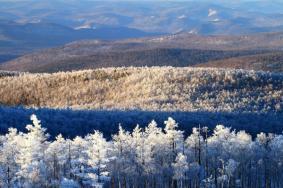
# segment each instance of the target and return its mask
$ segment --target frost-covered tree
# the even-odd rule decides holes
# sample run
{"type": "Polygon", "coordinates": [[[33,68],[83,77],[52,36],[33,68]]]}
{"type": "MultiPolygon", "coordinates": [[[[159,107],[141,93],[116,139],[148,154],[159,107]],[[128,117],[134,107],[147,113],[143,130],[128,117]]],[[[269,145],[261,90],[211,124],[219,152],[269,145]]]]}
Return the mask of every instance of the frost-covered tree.
{"type": "Polygon", "coordinates": [[[85,184],[91,185],[95,185],[99,184],[104,181],[106,181],[109,175],[109,173],[106,168],[107,164],[108,162],[109,164],[109,155],[110,143],[108,143],[101,133],[97,131],[96,131],[92,134],[90,134],[85,138],[87,142],[86,149],[85,151],[87,155],[87,160],[88,168],[84,169],[87,171],[86,175],[87,175],[85,184]]]}
{"type": "Polygon", "coordinates": [[[221,177],[221,173],[219,173],[219,169],[223,169],[223,164],[229,159],[229,155],[227,155],[227,146],[229,149],[230,145],[230,139],[235,136],[235,132],[230,130],[232,129],[230,128],[225,127],[222,125],[217,125],[214,130],[212,136],[208,138],[208,156],[210,159],[210,168],[212,172],[215,187],[216,186],[218,186],[218,180],[220,175],[221,177]]]}
{"type": "Polygon", "coordinates": [[[190,152],[194,154],[192,157],[194,157],[195,162],[197,162],[200,166],[202,163],[202,155],[204,146],[204,140],[202,135],[201,134],[201,129],[199,128],[193,128],[192,133],[190,136],[188,136],[185,142],[187,148],[191,150],[190,152]]]}
{"type": "Polygon", "coordinates": [[[283,135],[261,133],[253,140],[251,135],[244,131],[236,131],[218,124],[213,131],[212,135],[208,134],[207,128],[194,128],[192,133],[184,140],[182,131],[177,130],[177,123],[171,118],[166,121],[164,130],[158,126],[154,120],[144,129],[137,126],[131,131],[125,131],[120,125],[118,134],[113,135],[112,140],[106,140],[100,132],[96,131],[84,137],[77,136],[73,139],[66,139],[60,134],[53,140],[47,141],[48,137],[35,115],[31,117],[33,124],[27,126],[27,133],[23,133],[11,128],[7,134],[0,137],[0,187],[101,187],[105,186],[116,187],[163,187],[167,188],[174,187],[252,187],[281,188],[283,184],[283,135]],[[205,176],[201,173],[205,168],[205,176]]]}
{"type": "Polygon", "coordinates": [[[51,182],[51,183],[56,185],[60,183],[62,177],[65,175],[67,167],[68,156],[66,151],[68,151],[67,144],[66,140],[63,138],[61,134],[59,135],[58,135],[52,143],[50,143],[46,151],[45,161],[47,165],[47,168],[49,173],[48,175],[51,182]]]}
{"type": "Polygon", "coordinates": [[[167,121],[164,122],[165,126],[165,128],[164,128],[166,140],[168,141],[169,147],[169,156],[170,154],[173,158],[173,160],[174,160],[178,152],[182,152],[183,148],[184,140],[183,135],[183,131],[177,130],[178,126],[178,124],[173,118],[169,117],[167,121]]]}
{"type": "Polygon", "coordinates": [[[183,182],[186,178],[186,173],[188,170],[189,166],[187,161],[187,157],[183,154],[182,153],[178,153],[177,157],[176,158],[174,163],[172,164],[173,168],[174,174],[173,178],[177,180],[178,182],[179,187],[182,188],[183,188],[183,182]]]}
{"type": "Polygon", "coordinates": [[[2,142],[0,148],[0,187],[12,187],[15,181],[16,174],[19,169],[19,165],[17,163],[17,156],[19,155],[20,147],[20,143],[22,143],[23,139],[22,134],[19,134],[17,130],[13,128],[10,128],[8,134],[2,137],[2,142]]]}
{"type": "Polygon", "coordinates": [[[260,152],[261,156],[260,161],[260,165],[263,173],[262,174],[262,178],[264,181],[264,186],[268,188],[271,187],[271,183],[272,165],[272,160],[271,153],[272,155],[271,148],[271,143],[273,142],[274,136],[273,134],[269,134],[262,133],[258,134],[256,139],[256,143],[258,147],[258,151],[260,152]]]}
{"type": "Polygon", "coordinates": [[[157,127],[157,123],[153,120],[145,129],[144,136],[145,134],[145,138],[144,163],[144,172],[147,179],[146,182],[147,185],[150,181],[151,182],[153,187],[155,186],[155,187],[159,185],[163,180],[163,172],[166,167],[166,164],[164,163],[166,159],[167,143],[166,137],[164,133],[161,128],[157,127]]]}
{"type": "Polygon", "coordinates": [[[142,181],[146,181],[146,173],[143,172],[147,169],[147,168],[145,160],[145,153],[146,147],[145,143],[146,141],[145,132],[142,130],[138,124],[134,129],[131,134],[131,138],[134,150],[135,150],[134,161],[132,177],[134,182],[137,182],[138,180],[142,181]]]}
{"type": "Polygon", "coordinates": [[[275,112],[282,113],[282,99],[283,77],[283,73],[271,73],[242,70],[221,69],[186,67],[181,68],[167,67],[153,67],[149,68],[143,67],[124,67],[122,68],[105,68],[93,70],[66,72],[62,72],[54,74],[31,74],[27,73],[23,74],[16,73],[15,76],[2,76],[0,82],[0,103],[7,105],[23,105],[30,106],[64,108],[69,107],[73,108],[96,109],[139,109],[147,111],[182,111],[237,112],[241,111],[250,112],[275,112]]]}
{"type": "Polygon", "coordinates": [[[172,175],[172,169],[171,165],[174,161],[176,157],[179,152],[183,152],[184,144],[183,131],[177,130],[178,126],[178,124],[173,118],[169,117],[167,121],[164,122],[165,126],[164,130],[165,132],[165,138],[164,142],[167,142],[167,151],[163,151],[166,152],[168,152],[167,157],[168,155],[167,162],[168,165],[163,173],[166,177],[167,176],[171,178],[164,178],[169,180],[169,184],[170,183],[172,175]]]}
{"type": "Polygon", "coordinates": [[[75,179],[79,181],[80,184],[82,184],[84,179],[85,179],[85,175],[86,171],[85,170],[87,166],[88,157],[86,152],[85,152],[87,148],[87,141],[83,138],[79,136],[76,136],[72,141],[68,143],[68,161],[70,169],[69,168],[70,173],[70,177],[75,179]]]}
{"type": "Polygon", "coordinates": [[[198,170],[197,174],[197,184],[199,187],[200,181],[200,180],[204,178],[205,174],[204,173],[204,169],[202,165],[204,149],[204,139],[202,135],[201,134],[202,128],[201,130],[200,126],[197,128],[193,128],[192,133],[190,136],[188,136],[185,142],[187,154],[189,157],[195,160],[191,161],[198,165],[199,172],[198,170]]]}
{"type": "Polygon", "coordinates": [[[132,168],[134,164],[133,163],[134,161],[135,151],[133,147],[133,143],[131,141],[131,137],[130,133],[126,131],[120,126],[119,127],[119,132],[115,135],[113,137],[112,159],[111,165],[112,175],[113,176],[112,181],[115,185],[116,181],[119,187],[123,187],[127,186],[128,180],[127,182],[127,178],[131,178],[127,175],[135,172],[131,171],[135,168],[132,168]]]}
{"type": "Polygon", "coordinates": [[[28,132],[25,134],[23,134],[23,138],[20,144],[19,153],[17,157],[17,161],[16,161],[19,166],[19,171],[17,172],[17,176],[19,183],[23,183],[25,186],[36,185],[40,186],[41,185],[45,185],[46,181],[46,165],[44,162],[45,152],[48,145],[47,141],[48,135],[45,133],[46,129],[41,127],[40,120],[37,119],[36,115],[31,115],[31,119],[33,123],[32,125],[27,125],[26,128],[28,132]]]}
{"type": "Polygon", "coordinates": [[[63,178],[61,182],[60,183],[60,188],[79,188],[82,187],[78,184],[79,183],[71,179],[63,178]]]}

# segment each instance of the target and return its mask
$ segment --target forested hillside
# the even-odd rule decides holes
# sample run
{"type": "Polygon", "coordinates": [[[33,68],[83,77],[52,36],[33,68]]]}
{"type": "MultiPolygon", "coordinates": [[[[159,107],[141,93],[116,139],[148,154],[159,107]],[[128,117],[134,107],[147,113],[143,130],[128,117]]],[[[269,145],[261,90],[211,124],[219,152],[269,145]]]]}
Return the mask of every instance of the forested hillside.
{"type": "MultiPolygon", "coordinates": [[[[52,72],[78,70],[82,69],[127,66],[133,66],[137,67],[142,66],[167,66],[182,67],[191,66],[217,60],[222,60],[221,68],[226,68],[231,67],[229,58],[233,58],[253,55],[261,57],[268,53],[275,53],[282,54],[283,44],[283,33],[266,33],[250,35],[230,36],[226,35],[210,36],[204,36],[192,34],[183,31],[182,33],[162,36],[111,41],[92,40],[78,41],[67,44],[59,47],[38,51],[1,64],[0,65],[0,70],[17,71],[40,72],[52,72]]],[[[277,72],[281,72],[282,61],[274,62],[274,58],[265,58],[264,66],[259,66],[252,61],[247,61],[244,66],[240,63],[233,66],[253,70],[267,70],[277,72]],[[277,66],[272,66],[275,62],[277,66]]],[[[260,58],[257,62],[260,62],[260,58]]]]}
{"type": "Polygon", "coordinates": [[[23,73],[17,72],[4,71],[0,71],[0,78],[3,77],[9,77],[18,76],[23,73]]]}
{"type": "Polygon", "coordinates": [[[8,62],[0,64],[0,69],[11,71],[21,71],[38,73],[43,72],[49,72],[47,73],[62,71],[71,71],[84,69],[88,69],[112,67],[128,67],[135,66],[133,67],[148,66],[163,66],[186,67],[200,64],[215,60],[225,60],[226,58],[237,57],[248,55],[260,54],[265,51],[259,50],[237,51],[211,50],[190,49],[174,48],[135,49],[135,44],[120,46],[123,50],[119,50],[115,48],[111,50],[106,50],[113,47],[101,45],[96,48],[86,46],[66,45],[64,47],[46,50],[32,54],[29,54],[8,62]],[[133,45],[133,49],[130,48],[133,45]]]}
{"type": "Polygon", "coordinates": [[[61,109],[39,108],[9,107],[0,106],[0,134],[6,134],[11,127],[16,128],[20,131],[26,132],[25,126],[29,123],[29,118],[30,114],[36,114],[42,120],[43,126],[47,129],[51,139],[54,139],[58,134],[62,134],[65,138],[74,138],[77,136],[84,136],[94,130],[100,130],[108,140],[110,137],[118,131],[119,124],[128,131],[132,131],[138,123],[142,129],[147,125],[147,123],[154,119],[159,125],[170,116],[179,122],[179,126],[183,131],[186,136],[191,133],[191,129],[196,126],[206,126],[213,130],[216,124],[223,124],[237,130],[244,130],[253,136],[255,136],[260,132],[267,132],[279,134],[282,133],[282,127],[283,117],[282,113],[276,113],[272,112],[264,113],[251,113],[215,112],[199,111],[199,112],[161,111],[151,111],[133,110],[129,111],[123,110],[83,110],[61,109]]]}
{"type": "Polygon", "coordinates": [[[23,105],[33,107],[71,108],[78,109],[106,109],[135,110],[160,111],[194,111],[227,112],[282,112],[283,73],[271,73],[228,69],[194,68],[153,67],[149,68],[143,68],[111,68],[90,70],[73,72],[62,72],[51,74],[24,74],[12,77],[2,77],[0,80],[0,103],[6,105],[23,105]]]}
{"type": "Polygon", "coordinates": [[[49,141],[47,132],[35,115],[31,116],[32,123],[26,126],[27,133],[22,133],[12,127],[7,134],[0,137],[0,187],[44,187],[49,186],[66,188],[93,187],[158,187],[169,188],[174,187],[178,188],[189,187],[248,187],[252,188],[265,187],[274,187],[279,188],[283,186],[283,172],[281,159],[283,155],[283,135],[259,133],[254,140],[246,131],[237,131],[219,124],[212,130],[207,127],[195,127],[189,136],[185,137],[182,130],[179,130],[178,123],[170,117],[165,121],[163,127],[158,127],[156,122],[152,121],[143,129],[138,126],[131,132],[126,131],[120,126],[118,131],[113,135],[111,140],[106,140],[101,132],[97,131],[90,132],[87,136],[83,137],[78,136],[73,139],[66,139],[59,134],[54,141],[49,141]]]}
{"type": "Polygon", "coordinates": [[[228,58],[219,60],[211,61],[195,65],[197,67],[204,67],[227,68],[255,70],[259,71],[259,70],[275,72],[283,72],[283,52],[268,52],[270,53],[265,53],[253,55],[248,55],[237,57],[228,58]]]}

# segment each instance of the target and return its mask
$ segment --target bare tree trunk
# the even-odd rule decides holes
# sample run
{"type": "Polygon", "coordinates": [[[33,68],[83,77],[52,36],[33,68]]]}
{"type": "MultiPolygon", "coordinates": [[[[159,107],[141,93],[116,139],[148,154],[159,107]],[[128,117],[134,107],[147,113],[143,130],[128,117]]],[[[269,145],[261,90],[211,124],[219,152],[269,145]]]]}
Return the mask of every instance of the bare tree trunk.
{"type": "Polygon", "coordinates": [[[217,168],[214,167],[214,182],[216,188],[217,186],[217,168]]]}
{"type": "Polygon", "coordinates": [[[118,187],[121,188],[121,184],[119,172],[118,174],[118,187]]]}
{"type": "Polygon", "coordinates": [[[126,188],[127,186],[126,178],[127,177],[123,176],[123,188],[126,188]]]}
{"type": "Polygon", "coordinates": [[[111,177],[111,188],[115,188],[115,178],[113,177],[111,177]]]}
{"type": "Polygon", "coordinates": [[[68,157],[69,171],[69,177],[71,177],[71,171],[72,167],[71,162],[71,145],[69,141],[68,148],[68,157]]]}
{"type": "Polygon", "coordinates": [[[10,167],[8,165],[7,172],[7,180],[8,188],[10,188],[10,183],[11,179],[10,174],[10,167]]]}

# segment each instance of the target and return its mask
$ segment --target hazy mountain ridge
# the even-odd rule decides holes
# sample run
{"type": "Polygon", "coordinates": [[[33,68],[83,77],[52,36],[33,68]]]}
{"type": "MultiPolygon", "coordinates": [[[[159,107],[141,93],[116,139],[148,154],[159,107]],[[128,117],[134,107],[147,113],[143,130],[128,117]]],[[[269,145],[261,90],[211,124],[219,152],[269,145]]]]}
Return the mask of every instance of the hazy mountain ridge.
{"type": "Polygon", "coordinates": [[[137,1],[67,1],[56,0],[48,1],[38,1],[28,0],[24,1],[1,1],[0,14],[0,61],[8,60],[39,49],[53,47],[77,40],[84,39],[117,39],[150,36],[162,33],[172,33],[189,32],[193,34],[206,35],[242,35],[266,32],[278,32],[283,30],[283,14],[279,10],[283,8],[283,4],[279,2],[241,2],[243,1],[232,2],[214,1],[213,3],[208,1],[200,1],[196,2],[188,1],[184,2],[152,1],[137,2],[137,1]]]}
{"type": "Polygon", "coordinates": [[[282,2],[268,2],[263,1],[253,2],[234,1],[230,2],[216,1],[200,1],[196,2],[190,1],[117,1],[62,1],[58,0],[48,1],[20,1],[16,3],[12,1],[5,1],[0,9],[2,13],[0,17],[9,18],[21,23],[36,22],[42,21],[61,24],[72,28],[83,27],[91,28],[105,25],[110,26],[121,26],[134,28],[149,32],[158,32],[175,33],[181,31],[193,31],[202,34],[223,34],[224,31],[227,34],[237,34],[261,32],[279,31],[283,24],[282,19],[283,16],[281,11],[283,6],[282,2]],[[26,10],[20,14],[20,10],[26,10]]]}
{"type": "Polygon", "coordinates": [[[53,47],[63,45],[67,43],[72,42],[77,40],[90,39],[97,39],[108,40],[121,39],[142,37],[149,36],[157,35],[157,33],[150,33],[144,32],[140,30],[124,27],[103,27],[95,29],[84,29],[76,30],[72,28],[65,26],[53,23],[44,22],[34,23],[17,23],[12,21],[0,20],[0,63],[22,55],[33,51],[37,51],[40,49],[53,47]]]}

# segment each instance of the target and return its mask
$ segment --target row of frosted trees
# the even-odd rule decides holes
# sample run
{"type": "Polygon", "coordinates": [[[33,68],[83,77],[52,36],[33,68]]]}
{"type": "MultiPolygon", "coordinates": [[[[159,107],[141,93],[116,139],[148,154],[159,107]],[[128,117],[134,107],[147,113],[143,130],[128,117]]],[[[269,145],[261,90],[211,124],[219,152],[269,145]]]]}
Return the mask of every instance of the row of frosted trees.
{"type": "Polygon", "coordinates": [[[214,130],[203,127],[194,128],[191,134],[185,139],[182,131],[177,130],[178,124],[170,117],[165,123],[165,129],[160,128],[153,120],[144,130],[138,126],[131,132],[127,132],[120,127],[119,132],[108,142],[100,132],[96,131],[83,138],[65,139],[60,135],[53,141],[48,141],[48,136],[36,116],[32,114],[31,119],[33,124],[26,127],[28,133],[21,133],[12,127],[7,134],[0,137],[0,187],[119,187],[123,188],[138,187],[153,188],[162,187],[166,188],[183,187],[197,188],[202,187],[264,187],[268,188],[277,187],[283,187],[283,135],[278,135],[259,133],[253,142],[250,135],[243,131],[237,132],[218,124],[214,130]]]}

